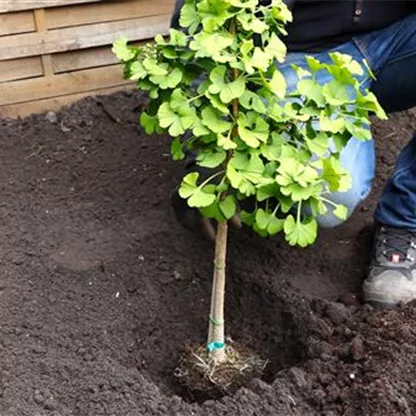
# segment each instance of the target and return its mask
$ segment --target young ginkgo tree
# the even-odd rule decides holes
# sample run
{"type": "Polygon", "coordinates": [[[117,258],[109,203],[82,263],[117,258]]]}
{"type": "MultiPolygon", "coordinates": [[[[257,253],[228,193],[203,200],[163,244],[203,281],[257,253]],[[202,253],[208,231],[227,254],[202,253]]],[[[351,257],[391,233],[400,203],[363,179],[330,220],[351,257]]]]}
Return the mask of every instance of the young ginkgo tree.
{"type": "Polygon", "coordinates": [[[298,81],[294,91],[287,91],[286,81],[278,66],[285,61],[286,48],[280,37],[285,34],[285,24],[293,19],[283,0],[272,0],[266,7],[258,0],[186,0],[180,15],[181,30],[171,29],[168,37],[157,36],[154,43],[141,47],[128,46],[126,38],[115,42],[113,51],[124,64],[124,74],[127,79],[136,80],[138,89],[147,91],[150,97],[147,111],[141,114],[141,123],[147,134],[167,133],[172,137],[171,153],[174,160],[182,160],[189,151],[195,152],[197,166],[211,170],[212,174],[201,178],[198,171],[187,174],[182,181],[178,194],[204,216],[217,221],[214,277],[208,339],[209,356],[217,363],[226,362],[227,354],[224,344],[224,296],[227,223],[237,212],[242,221],[262,236],[272,236],[283,231],[289,244],[304,247],[314,242],[317,236],[317,216],[331,212],[341,218],[347,218],[347,208],[331,202],[331,193],[347,190],[351,185],[350,174],[340,165],[340,152],[352,137],[362,140],[370,139],[369,113],[373,112],[382,118],[386,117],[373,94],[362,90],[358,79],[363,73],[363,66],[346,55],[331,52],[329,64],[307,56],[303,67],[293,65],[298,81]],[[241,203],[248,199],[254,201],[250,210],[241,209],[241,203]],[[327,83],[318,83],[319,71],[326,72],[327,83]]]}

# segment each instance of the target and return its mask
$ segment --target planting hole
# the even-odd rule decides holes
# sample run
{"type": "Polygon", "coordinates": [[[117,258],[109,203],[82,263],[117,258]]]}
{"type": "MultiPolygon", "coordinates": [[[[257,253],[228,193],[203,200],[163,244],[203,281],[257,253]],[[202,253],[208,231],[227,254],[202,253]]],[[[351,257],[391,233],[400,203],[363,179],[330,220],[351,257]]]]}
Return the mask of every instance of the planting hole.
{"type": "MultiPolygon", "coordinates": [[[[303,344],[301,332],[297,327],[293,316],[293,312],[285,301],[285,293],[275,293],[261,285],[240,279],[230,273],[227,290],[227,334],[238,351],[244,351],[246,358],[248,352],[252,353],[253,361],[260,360],[251,375],[257,378],[263,360],[267,360],[267,365],[262,373],[261,378],[264,382],[272,383],[280,370],[297,365],[302,361],[303,344]]],[[[185,387],[174,374],[185,353],[195,352],[198,348],[195,342],[203,342],[206,328],[201,322],[200,316],[205,316],[208,305],[206,300],[198,310],[189,306],[188,314],[185,320],[185,326],[180,330],[182,335],[186,334],[186,340],[181,344],[182,339],[180,335],[159,333],[155,345],[145,353],[141,350],[140,361],[146,363],[146,370],[153,380],[165,394],[174,395],[179,395],[188,402],[196,402],[201,403],[207,400],[219,399],[227,394],[233,394],[236,389],[213,389],[201,390],[200,385],[193,388],[189,384],[185,387]],[[159,359],[150,359],[157,349],[161,351],[158,355],[159,359]]],[[[203,287],[195,287],[191,297],[203,299],[206,295],[202,292],[209,289],[209,282],[205,282],[203,287]]],[[[236,383],[237,388],[249,384],[252,377],[243,378],[236,383]]]]}

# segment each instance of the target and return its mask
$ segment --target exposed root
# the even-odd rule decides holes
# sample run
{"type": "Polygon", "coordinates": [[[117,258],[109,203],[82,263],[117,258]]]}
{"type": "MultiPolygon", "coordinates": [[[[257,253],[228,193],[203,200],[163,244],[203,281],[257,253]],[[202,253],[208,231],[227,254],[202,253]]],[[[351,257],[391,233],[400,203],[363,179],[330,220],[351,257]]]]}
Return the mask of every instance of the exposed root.
{"type": "Polygon", "coordinates": [[[182,357],[178,366],[175,371],[175,375],[193,396],[200,396],[206,399],[211,398],[216,398],[233,393],[241,387],[247,384],[251,379],[260,377],[265,369],[267,362],[251,352],[249,349],[227,343],[226,350],[227,361],[222,363],[218,363],[210,357],[204,345],[200,345],[194,348],[190,348],[182,357]]]}

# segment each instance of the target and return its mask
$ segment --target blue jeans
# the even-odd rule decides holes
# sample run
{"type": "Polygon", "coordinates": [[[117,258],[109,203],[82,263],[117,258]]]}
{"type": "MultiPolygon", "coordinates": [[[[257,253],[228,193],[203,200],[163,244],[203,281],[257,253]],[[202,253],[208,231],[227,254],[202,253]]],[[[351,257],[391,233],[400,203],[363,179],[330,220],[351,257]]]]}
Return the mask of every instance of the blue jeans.
{"type": "MultiPolygon", "coordinates": [[[[359,62],[365,58],[377,78],[374,82],[367,71],[360,80],[373,91],[386,111],[391,112],[404,110],[416,106],[416,13],[382,30],[355,37],[352,41],[331,50],[350,55],[359,62]]],[[[375,212],[375,221],[389,226],[416,230],[416,132],[412,139],[399,155],[394,173],[389,180],[375,212]]],[[[375,153],[373,140],[363,142],[352,138],[341,154],[341,163],[352,175],[352,187],[347,192],[335,193],[330,197],[334,202],[345,205],[351,214],[358,205],[370,193],[375,172],[375,153]]],[[[304,53],[289,53],[286,61],[280,68],[285,76],[289,89],[294,88],[297,80],[294,71],[290,68],[290,64],[304,65],[304,53]]],[[[318,218],[320,225],[329,228],[337,226],[342,222],[331,213],[318,218]]],[[[324,62],[329,62],[328,52],[309,54],[324,62]]]]}

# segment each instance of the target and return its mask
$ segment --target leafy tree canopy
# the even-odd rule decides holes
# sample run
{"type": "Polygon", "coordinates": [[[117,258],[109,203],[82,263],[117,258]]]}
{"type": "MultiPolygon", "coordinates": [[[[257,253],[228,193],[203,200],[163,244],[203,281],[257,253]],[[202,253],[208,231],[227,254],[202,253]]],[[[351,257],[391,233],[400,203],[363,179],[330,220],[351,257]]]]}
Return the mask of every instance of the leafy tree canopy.
{"type": "Polygon", "coordinates": [[[129,46],[125,38],[114,43],[113,51],[124,64],[124,75],[128,79],[137,81],[137,87],[148,92],[151,102],[139,119],[147,134],[169,134],[172,138],[171,153],[174,160],[182,160],[188,150],[196,152],[198,165],[212,170],[212,176],[203,179],[196,171],[183,177],[179,193],[191,206],[199,209],[203,215],[221,221],[228,220],[238,212],[243,222],[263,236],[271,236],[283,231],[289,244],[305,247],[315,241],[317,234],[317,215],[330,212],[344,220],[348,209],[330,202],[330,193],[348,190],[351,185],[350,174],[340,165],[340,153],[352,137],[362,140],[371,139],[369,112],[385,119],[386,115],[371,92],[363,90],[357,78],[364,73],[362,64],[345,55],[335,52],[330,54],[330,63],[324,63],[307,56],[305,66],[291,65],[299,78],[294,91],[288,91],[285,79],[278,66],[285,61],[286,47],[281,38],[286,34],[285,24],[291,21],[292,15],[282,0],[273,0],[269,6],[262,6],[258,0],[186,0],[180,15],[181,32],[171,28],[168,37],[157,36],[154,43],[141,47],[129,46]],[[255,202],[249,212],[241,209],[241,202],[249,197],[255,202]],[[325,85],[317,82],[320,70],[327,73],[325,85]]]}

